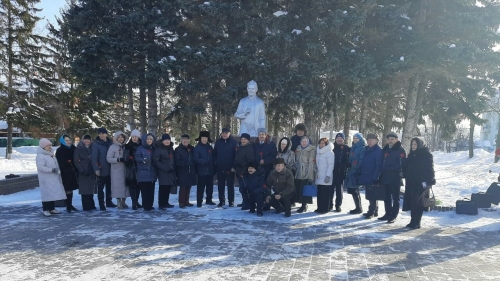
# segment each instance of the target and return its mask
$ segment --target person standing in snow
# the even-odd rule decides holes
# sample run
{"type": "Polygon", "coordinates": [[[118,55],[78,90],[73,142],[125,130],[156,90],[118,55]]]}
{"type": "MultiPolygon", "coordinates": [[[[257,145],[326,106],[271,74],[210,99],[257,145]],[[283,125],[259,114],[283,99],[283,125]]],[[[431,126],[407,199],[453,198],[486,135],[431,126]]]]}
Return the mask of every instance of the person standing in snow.
{"type": "Polygon", "coordinates": [[[227,181],[228,197],[228,202],[230,207],[234,207],[234,188],[235,168],[234,170],[235,160],[238,144],[236,140],[232,137],[229,128],[223,128],[222,131],[221,136],[216,142],[214,146],[213,155],[216,168],[218,188],[219,202],[218,207],[221,207],[225,205],[225,187],[227,181]]]}
{"type": "Polygon", "coordinates": [[[198,181],[197,188],[197,207],[202,207],[203,197],[204,192],[206,195],[206,200],[205,204],[210,205],[214,205],[216,204],[212,201],[213,197],[213,177],[215,173],[215,167],[213,157],[213,149],[210,143],[214,142],[210,139],[210,133],[207,131],[201,131],[198,138],[194,140],[198,142],[194,149],[194,161],[196,165],[197,181],[198,181]]]}
{"type": "Polygon", "coordinates": [[[300,144],[297,148],[296,157],[296,162],[297,170],[295,176],[295,189],[294,202],[302,204],[301,206],[297,211],[298,213],[302,213],[307,211],[307,204],[312,204],[312,197],[307,196],[303,196],[303,187],[308,184],[312,184],[316,178],[315,169],[316,147],[311,145],[308,136],[302,136],[300,144]]]}
{"type": "Polygon", "coordinates": [[[156,141],[155,146],[155,152],[153,156],[153,163],[157,171],[158,175],[159,184],[158,197],[158,205],[160,210],[163,210],[167,208],[173,208],[174,206],[169,203],[170,191],[174,185],[176,190],[177,188],[175,185],[176,178],[175,175],[175,165],[173,143],[169,134],[163,134],[160,140],[156,141]]]}
{"type": "Polygon", "coordinates": [[[254,162],[254,148],[250,141],[250,135],[244,132],[241,136],[240,143],[237,148],[234,167],[235,171],[239,184],[239,191],[242,197],[242,203],[236,206],[248,209],[249,203],[249,196],[248,191],[245,190],[245,186],[243,181],[243,177],[248,163],[254,162]]]}
{"type": "Polygon", "coordinates": [[[93,197],[96,186],[96,176],[92,170],[91,155],[91,151],[92,139],[90,135],[84,135],[82,139],[78,144],[75,150],[74,155],[74,163],[78,173],[79,185],[78,183],[79,191],[81,197],[82,203],[82,207],[84,211],[91,211],[96,209],[95,203],[93,197]]]}
{"type": "Polygon", "coordinates": [[[39,140],[39,147],[37,148],[36,163],[43,210],[43,215],[47,217],[53,214],[60,214],[60,212],[55,209],[55,201],[67,199],[62,182],[58,162],[52,151],[52,143],[46,137],[39,140]]]}
{"type": "MultiPolygon", "coordinates": [[[[378,184],[379,182],[380,171],[382,163],[382,150],[378,144],[379,140],[378,135],[374,134],[367,134],[367,145],[365,149],[363,160],[359,168],[360,170],[359,177],[357,180],[357,185],[367,185],[378,184]]],[[[378,216],[378,202],[375,200],[369,200],[369,205],[368,212],[363,214],[366,219],[371,219],[378,216]]]]}
{"type": "Polygon", "coordinates": [[[72,204],[73,194],[73,190],[78,189],[78,174],[74,165],[74,153],[76,148],[73,144],[71,138],[67,135],[63,134],[60,138],[60,147],[56,151],[56,156],[60,170],[61,174],[62,182],[67,196],[66,203],[66,208],[67,212],[78,211],[72,204]]]}
{"type": "Polygon", "coordinates": [[[117,199],[117,208],[120,209],[128,208],[125,202],[127,197],[130,197],[129,187],[126,184],[125,174],[126,170],[125,165],[125,159],[129,157],[126,155],[125,144],[125,140],[128,138],[123,132],[119,131],[114,134],[113,141],[113,145],[109,149],[107,153],[107,162],[111,164],[110,170],[111,184],[111,193],[112,197],[117,199]]]}
{"type": "Polygon", "coordinates": [[[354,203],[356,208],[348,212],[351,214],[360,214],[364,211],[362,209],[360,192],[359,191],[358,178],[360,174],[360,168],[362,164],[365,152],[366,145],[366,141],[361,133],[355,133],[353,136],[353,144],[350,150],[349,160],[345,167],[348,167],[346,178],[344,184],[348,191],[348,193],[352,195],[354,203]]]}
{"type": "Polygon", "coordinates": [[[139,204],[138,199],[140,195],[140,189],[137,183],[137,164],[135,160],[135,154],[139,146],[141,146],[140,132],[135,129],[131,132],[131,136],[125,147],[128,157],[125,161],[126,171],[126,183],[129,188],[130,193],[132,201],[132,210],[136,210],[143,207],[139,204]]]}
{"type": "Polygon", "coordinates": [[[296,169],[295,164],[295,154],[291,149],[291,142],[289,138],[285,137],[283,137],[279,142],[278,152],[276,158],[282,158],[285,160],[285,164],[286,168],[290,170],[295,174],[296,169]]]}
{"type": "Polygon", "coordinates": [[[197,184],[196,171],[196,167],[193,159],[194,157],[194,147],[190,143],[190,136],[187,134],[181,134],[181,143],[175,150],[175,160],[176,168],[177,184],[179,187],[179,193],[178,197],[179,207],[183,209],[186,207],[191,207],[194,205],[189,202],[190,191],[191,187],[197,184]]]}
{"type": "Polygon", "coordinates": [[[337,133],[335,139],[334,147],[335,161],[334,169],[333,174],[333,185],[330,202],[330,210],[332,210],[334,205],[333,199],[335,194],[335,212],[341,212],[341,207],[343,199],[343,183],[346,177],[346,172],[350,149],[351,149],[345,142],[346,136],[342,133],[337,133]]]}
{"type": "Polygon", "coordinates": [[[431,187],[436,184],[435,175],[433,164],[433,156],[425,145],[423,140],[419,138],[413,138],[411,141],[411,150],[406,160],[403,165],[403,172],[406,182],[403,206],[403,211],[411,210],[411,222],[405,226],[414,229],[419,229],[421,220],[423,214],[424,208],[422,204],[422,194],[426,191],[428,192],[431,187]]]}
{"type": "Polygon", "coordinates": [[[335,156],[333,150],[333,144],[326,138],[321,138],[318,143],[318,146],[316,150],[316,160],[317,174],[316,178],[317,192],[317,208],[316,212],[319,214],[325,214],[330,211],[330,206],[331,202],[330,197],[333,192],[333,176],[335,161],[335,156]]]}
{"type": "MultiPolygon", "coordinates": [[[[295,135],[291,137],[290,142],[291,140],[291,146],[290,150],[295,153],[297,152],[297,147],[300,146],[301,138],[307,135],[307,128],[305,124],[301,123],[300,123],[296,125],[294,129],[295,135]]],[[[308,137],[310,143],[311,142],[309,138],[308,137]]]]}
{"type": "Polygon", "coordinates": [[[109,208],[114,208],[117,206],[112,202],[111,191],[110,164],[106,161],[107,154],[109,147],[114,143],[108,136],[107,130],[103,126],[97,130],[98,132],[98,136],[93,143],[92,148],[92,161],[93,169],[95,174],[98,178],[98,197],[100,209],[101,211],[105,211],[107,206],[109,208]],[[106,193],[103,193],[105,189],[106,193]],[[106,202],[105,200],[106,195],[106,202]]]}
{"type": "Polygon", "coordinates": [[[154,199],[155,183],[157,179],[157,173],[152,161],[153,156],[155,152],[154,142],[155,140],[155,136],[151,134],[143,134],[141,138],[142,145],[138,147],[135,155],[135,159],[137,163],[137,179],[138,185],[141,190],[142,196],[143,207],[145,211],[150,211],[154,210],[153,203],[154,205],[154,199]]]}

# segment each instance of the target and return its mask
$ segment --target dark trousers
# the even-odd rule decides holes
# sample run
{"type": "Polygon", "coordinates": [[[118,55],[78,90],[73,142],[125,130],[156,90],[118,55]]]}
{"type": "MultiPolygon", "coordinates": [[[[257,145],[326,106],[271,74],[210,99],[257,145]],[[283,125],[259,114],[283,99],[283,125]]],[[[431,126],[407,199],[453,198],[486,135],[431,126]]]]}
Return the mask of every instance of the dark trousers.
{"type": "Polygon", "coordinates": [[[95,205],[94,201],[93,194],[83,194],[85,195],[81,195],[82,205],[83,210],[86,211],[90,211],[94,209],[95,209],[95,205]]]}
{"type": "Polygon", "coordinates": [[[275,199],[275,195],[271,195],[270,205],[276,210],[280,212],[283,211],[287,214],[291,214],[291,202],[293,194],[293,193],[286,196],[280,198],[280,200],[275,199]]]}
{"type": "Polygon", "coordinates": [[[244,187],[244,182],[242,177],[238,177],[239,185],[239,191],[242,197],[242,207],[245,208],[249,207],[249,196],[248,192],[244,187]]]}
{"type": "Polygon", "coordinates": [[[371,214],[377,213],[378,215],[378,201],[374,200],[369,200],[369,203],[368,214],[373,215],[371,214]]]}
{"type": "Polygon", "coordinates": [[[66,201],[66,209],[70,211],[71,210],[73,206],[72,204],[73,196],[73,192],[69,193],[66,193],[67,198],[66,201]]]}
{"type": "Polygon", "coordinates": [[[179,206],[182,207],[187,206],[190,202],[189,203],[189,198],[191,186],[181,186],[179,189],[179,194],[178,198],[179,206]]]}
{"type": "Polygon", "coordinates": [[[144,210],[149,211],[155,209],[153,208],[154,200],[154,195],[155,183],[153,182],[140,182],[138,184],[140,188],[142,195],[142,201],[144,210]]]}
{"type": "MultiPolygon", "coordinates": [[[[410,200],[411,218],[410,224],[416,225],[420,225],[422,216],[423,216],[424,208],[422,204],[422,200],[420,199],[421,193],[418,193],[412,192],[410,200]]],[[[428,197],[428,194],[425,196],[428,197]]]]}
{"type": "Polygon", "coordinates": [[[137,183],[134,181],[133,183],[129,183],[129,189],[132,202],[132,208],[137,208],[138,203],[138,199],[140,191],[140,189],[137,183]]]}
{"type": "Polygon", "coordinates": [[[206,194],[206,202],[211,202],[213,197],[213,176],[211,175],[198,175],[197,194],[197,205],[201,205],[203,201],[203,197],[204,191],[206,194]]]}
{"type": "Polygon", "coordinates": [[[51,211],[55,209],[55,202],[53,201],[48,201],[46,202],[42,202],[42,205],[43,211],[51,211]]]}
{"type": "Polygon", "coordinates": [[[332,190],[334,189],[333,185],[317,185],[317,209],[319,213],[325,213],[329,211],[331,207],[331,202],[330,198],[331,194],[333,194],[332,190]]]}
{"type": "Polygon", "coordinates": [[[264,194],[263,193],[259,193],[257,194],[253,193],[249,195],[249,200],[250,210],[257,210],[257,213],[261,213],[263,208],[264,196],[264,194]],[[254,208],[257,207],[257,209],[254,208]]]}
{"type": "Polygon", "coordinates": [[[217,173],[218,190],[219,202],[225,202],[225,186],[227,181],[228,195],[228,202],[233,204],[234,200],[234,183],[235,173],[228,171],[229,172],[219,171],[217,173]]]}
{"type": "Polygon", "coordinates": [[[352,195],[353,199],[353,200],[355,204],[356,209],[358,209],[362,210],[361,202],[361,198],[359,190],[359,188],[351,188],[353,189],[349,189],[349,193],[352,195]]]}
{"type": "Polygon", "coordinates": [[[104,200],[104,189],[105,187],[106,197],[106,203],[111,202],[112,202],[111,193],[111,181],[110,176],[99,176],[98,193],[99,206],[104,206],[105,201],[104,200]]]}
{"type": "Polygon", "coordinates": [[[385,210],[385,216],[387,216],[391,218],[396,218],[398,215],[400,206],[400,202],[399,198],[400,194],[400,185],[385,185],[386,189],[385,190],[385,198],[384,202],[385,210]]]}
{"type": "Polygon", "coordinates": [[[334,204],[333,200],[335,196],[335,207],[341,207],[343,198],[343,182],[342,177],[338,176],[334,176],[333,181],[333,183],[330,196],[330,208],[329,210],[333,209],[334,204]]]}
{"type": "Polygon", "coordinates": [[[169,203],[170,192],[172,185],[161,185],[159,186],[158,195],[158,204],[159,208],[165,208],[169,203]]]}

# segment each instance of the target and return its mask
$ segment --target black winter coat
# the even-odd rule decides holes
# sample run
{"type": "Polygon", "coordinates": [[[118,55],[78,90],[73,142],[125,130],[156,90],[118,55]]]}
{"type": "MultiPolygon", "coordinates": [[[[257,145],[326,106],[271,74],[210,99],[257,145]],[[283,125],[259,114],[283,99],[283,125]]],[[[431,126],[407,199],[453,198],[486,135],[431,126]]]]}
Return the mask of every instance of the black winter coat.
{"type": "Polygon", "coordinates": [[[258,194],[262,193],[263,194],[267,194],[271,192],[267,189],[267,187],[266,182],[263,176],[255,172],[251,175],[247,173],[246,173],[244,177],[243,176],[244,187],[249,193],[250,194],[258,194]]]}
{"type": "Polygon", "coordinates": [[[410,203],[412,198],[416,197],[420,197],[424,190],[422,182],[425,182],[427,186],[436,185],[435,174],[433,164],[433,156],[426,146],[410,152],[404,164],[403,169],[405,180],[405,190],[403,207],[403,211],[410,210],[410,203]]]}
{"type": "Polygon", "coordinates": [[[345,179],[346,175],[347,166],[346,165],[349,161],[349,156],[351,148],[347,145],[346,144],[340,145],[334,142],[334,147],[333,151],[335,155],[335,159],[333,175],[333,179],[336,181],[342,181],[345,179]]]}
{"type": "Polygon", "coordinates": [[[219,138],[214,145],[213,156],[217,171],[217,172],[221,172],[225,173],[230,171],[234,167],[237,148],[238,145],[236,140],[231,137],[227,139],[219,138]]]}
{"type": "Polygon", "coordinates": [[[264,176],[270,175],[269,174],[273,168],[274,161],[277,155],[277,148],[276,144],[272,141],[267,139],[264,143],[260,144],[257,138],[257,142],[254,143],[254,157],[255,165],[260,168],[264,168],[264,176]],[[260,160],[264,161],[264,165],[260,165],[260,160]]]}
{"type": "Polygon", "coordinates": [[[236,153],[234,169],[236,170],[236,176],[241,177],[244,173],[246,169],[248,163],[253,163],[254,161],[254,146],[250,143],[248,143],[248,144],[244,146],[240,144],[237,148],[237,152],[236,153]]]}
{"type": "Polygon", "coordinates": [[[284,197],[292,194],[295,190],[295,185],[294,176],[291,170],[284,168],[281,172],[277,172],[274,168],[270,173],[267,179],[267,187],[272,189],[274,194],[279,194],[284,197]]]}
{"type": "Polygon", "coordinates": [[[100,176],[110,176],[110,169],[111,165],[107,160],[107,153],[109,148],[114,142],[109,138],[106,139],[106,141],[103,141],[97,136],[92,145],[92,163],[94,172],[96,171],[100,171],[100,176]]]}
{"type": "Polygon", "coordinates": [[[180,144],[175,150],[175,160],[174,160],[176,167],[177,181],[177,185],[181,187],[185,187],[189,186],[190,187],[197,184],[196,170],[196,166],[194,162],[194,147],[190,143],[187,147],[180,144]]]}
{"type": "Polygon", "coordinates": [[[126,182],[127,186],[131,186],[135,187],[137,184],[137,164],[135,160],[135,155],[138,148],[141,144],[141,138],[140,140],[139,138],[138,143],[134,143],[131,139],[125,146],[125,151],[128,156],[125,160],[126,173],[127,177],[126,178],[126,182]]]}
{"type": "Polygon", "coordinates": [[[62,182],[65,190],[68,191],[72,191],[78,189],[78,174],[73,162],[74,160],[74,152],[76,148],[73,144],[69,147],[62,144],[56,151],[56,157],[60,169],[62,182]]]}
{"type": "Polygon", "coordinates": [[[87,195],[94,194],[95,178],[95,174],[92,168],[91,157],[91,148],[92,144],[87,148],[83,142],[84,141],[80,141],[74,152],[74,164],[77,170],[79,183],[78,182],[79,190],[79,194],[87,195]]]}
{"type": "Polygon", "coordinates": [[[215,175],[215,168],[213,156],[213,150],[212,146],[208,143],[203,145],[200,140],[197,144],[194,149],[194,161],[196,165],[196,171],[197,175],[203,176],[210,175],[215,175]]]}
{"type": "Polygon", "coordinates": [[[380,177],[380,182],[383,184],[395,186],[399,185],[401,186],[403,185],[401,176],[402,168],[406,159],[406,152],[399,141],[394,144],[392,148],[389,148],[389,145],[386,145],[383,149],[383,156],[381,172],[380,177]]]}
{"type": "Polygon", "coordinates": [[[176,176],[175,169],[175,160],[173,146],[172,141],[169,146],[165,146],[162,141],[158,140],[155,145],[155,152],[153,156],[153,164],[156,168],[157,173],[159,181],[159,185],[175,185],[175,180],[176,176]]]}

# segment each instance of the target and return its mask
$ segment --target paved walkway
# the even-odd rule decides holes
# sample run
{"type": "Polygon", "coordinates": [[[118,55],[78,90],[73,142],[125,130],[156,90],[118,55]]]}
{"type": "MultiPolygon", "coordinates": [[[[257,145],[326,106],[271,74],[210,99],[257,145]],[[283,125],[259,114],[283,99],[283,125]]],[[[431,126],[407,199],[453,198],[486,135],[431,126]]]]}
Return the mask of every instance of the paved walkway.
{"type": "Polygon", "coordinates": [[[360,217],[346,214],[331,214],[319,217],[312,212],[286,219],[270,211],[264,213],[264,220],[235,208],[217,209],[209,207],[147,212],[127,210],[121,211],[65,213],[48,218],[42,217],[39,207],[27,206],[23,207],[0,207],[0,280],[498,280],[500,273],[500,233],[455,229],[425,228],[411,231],[399,226],[385,224],[375,220],[366,220],[359,224],[360,217]]]}

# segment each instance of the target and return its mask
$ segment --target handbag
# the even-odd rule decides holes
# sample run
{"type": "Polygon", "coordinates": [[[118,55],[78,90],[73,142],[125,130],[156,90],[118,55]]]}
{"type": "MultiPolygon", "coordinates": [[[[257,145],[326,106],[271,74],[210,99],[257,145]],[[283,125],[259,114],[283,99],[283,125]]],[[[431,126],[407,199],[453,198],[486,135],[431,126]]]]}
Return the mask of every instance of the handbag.
{"type": "Polygon", "coordinates": [[[430,189],[424,191],[420,197],[423,207],[432,207],[436,206],[436,201],[432,188],[428,188],[430,189]],[[432,193],[432,197],[427,198],[426,194],[429,194],[432,193]]]}
{"type": "Polygon", "coordinates": [[[170,194],[177,194],[177,186],[176,185],[172,185],[170,190],[170,194]]]}
{"type": "Polygon", "coordinates": [[[317,186],[315,185],[305,185],[303,188],[303,196],[313,197],[317,197],[317,186]]]}

